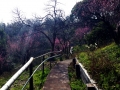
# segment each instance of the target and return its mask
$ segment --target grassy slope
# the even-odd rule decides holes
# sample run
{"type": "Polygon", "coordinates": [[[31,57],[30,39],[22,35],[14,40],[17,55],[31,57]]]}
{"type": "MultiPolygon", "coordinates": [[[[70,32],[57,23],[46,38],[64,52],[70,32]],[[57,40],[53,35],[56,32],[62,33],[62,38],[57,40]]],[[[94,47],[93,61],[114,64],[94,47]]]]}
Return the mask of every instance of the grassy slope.
{"type": "Polygon", "coordinates": [[[80,62],[84,64],[86,69],[87,69],[90,74],[91,74],[92,78],[94,78],[100,87],[101,89],[106,90],[118,90],[120,87],[120,69],[119,71],[120,67],[120,47],[116,45],[113,43],[105,47],[97,49],[98,50],[92,51],[82,52],[77,55],[78,58],[80,62]]]}

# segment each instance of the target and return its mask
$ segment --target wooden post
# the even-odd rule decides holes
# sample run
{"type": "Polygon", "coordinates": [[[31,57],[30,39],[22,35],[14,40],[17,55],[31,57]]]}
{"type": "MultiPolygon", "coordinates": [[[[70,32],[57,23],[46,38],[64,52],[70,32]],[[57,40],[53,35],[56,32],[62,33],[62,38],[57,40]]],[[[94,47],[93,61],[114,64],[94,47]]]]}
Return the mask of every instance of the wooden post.
{"type": "Polygon", "coordinates": [[[67,59],[69,59],[69,55],[67,54],[69,54],[68,47],[66,47],[67,59]]]}
{"type": "Polygon", "coordinates": [[[77,63],[75,66],[76,70],[76,74],[77,78],[80,78],[80,67],[77,63]]]}
{"type": "Polygon", "coordinates": [[[73,67],[75,68],[76,61],[75,57],[72,62],[73,62],[73,67]]]}
{"type": "MultiPolygon", "coordinates": [[[[44,74],[44,62],[42,66],[42,72],[43,70],[42,74],[44,74]]],[[[43,55],[43,60],[41,61],[44,61],[45,57],[43,55]]]]}
{"type": "Polygon", "coordinates": [[[61,54],[59,58],[60,58],[60,61],[63,61],[62,55],[63,57],[63,51],[62,51],[58,54],[61,54]]]}
{"type": "Polygon", "coordinates": [[[61,54],[60,59],[60,61],[63,61],[62,56],[61,54]]]}
{"type": "MultiPolygon", "coordinates": [[[[28,90],[33,90],[33,75],[30,79],[30,84],[29,88],[31,89],[28,90]]],[[[33,64],[31,62],[29,69],[30,73],[30,77],[32,75],[33,71],[33,64]]]]}

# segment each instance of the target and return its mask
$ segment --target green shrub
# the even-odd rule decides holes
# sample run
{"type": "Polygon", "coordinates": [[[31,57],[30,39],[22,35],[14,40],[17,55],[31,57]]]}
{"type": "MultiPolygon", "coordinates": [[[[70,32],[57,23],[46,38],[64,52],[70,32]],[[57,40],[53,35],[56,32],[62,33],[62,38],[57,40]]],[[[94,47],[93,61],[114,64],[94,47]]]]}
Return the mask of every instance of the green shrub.
{"type": "Polygon", "coordinates": [[[120,69],[119,71],[120,67],[120,50],[119,46],[118,46],[114,43],[111,44],[102,48],[100,48],[98,49],[93,52],[87,51],[89,52],[82,52],[77,56],[80,62],[84,64],[85,68],[87,68],[88,72],[89,72],[93,79],[95,79],[95,80],[101,89],[106,90],[118,90],[120,87],[120,69]]]}
{"type": "Polygon", "coordinates": [[[89,56],[88,58],[88,53],[84,52],[81,52],[78,56],[78,58],[79,62],[86,66],[88,66],[90,63],[89,56]]]}
{"type": "Polygon", "coordinates": [[[84,52],[82,51],[87,51],[88,49],[85,45],[81,45],[81,46],[78,45],[73,47],[73,52],[75,53],[84,52]]]}

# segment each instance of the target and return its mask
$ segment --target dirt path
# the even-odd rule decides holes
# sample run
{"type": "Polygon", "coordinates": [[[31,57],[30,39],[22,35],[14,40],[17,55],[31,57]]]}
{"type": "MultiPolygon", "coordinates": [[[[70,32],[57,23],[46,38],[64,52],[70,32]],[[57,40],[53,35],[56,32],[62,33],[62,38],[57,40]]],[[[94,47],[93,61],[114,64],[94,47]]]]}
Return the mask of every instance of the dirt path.
{"type": "Polygon", "coordinates": [[[42,90],[71,90],[69,83],[68,72],[68,64],[70,64],[71,60],[64,60],[66,61],[62,61],[57,64],[53,67],[51,71],[47,77],[47,79],[44,85],[42,90]]]}

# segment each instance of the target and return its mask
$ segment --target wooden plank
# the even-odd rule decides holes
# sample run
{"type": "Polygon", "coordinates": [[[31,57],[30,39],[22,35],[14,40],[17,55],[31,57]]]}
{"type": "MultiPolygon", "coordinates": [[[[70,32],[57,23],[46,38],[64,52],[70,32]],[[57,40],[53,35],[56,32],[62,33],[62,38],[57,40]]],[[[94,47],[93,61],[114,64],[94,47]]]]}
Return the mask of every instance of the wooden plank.
{"type": "Polygon", "coordinates": [[[92,83],[88,83],[87,85],[86,83],[87,89],[88,90],[97,90],[93,84],[92,83]]]}

